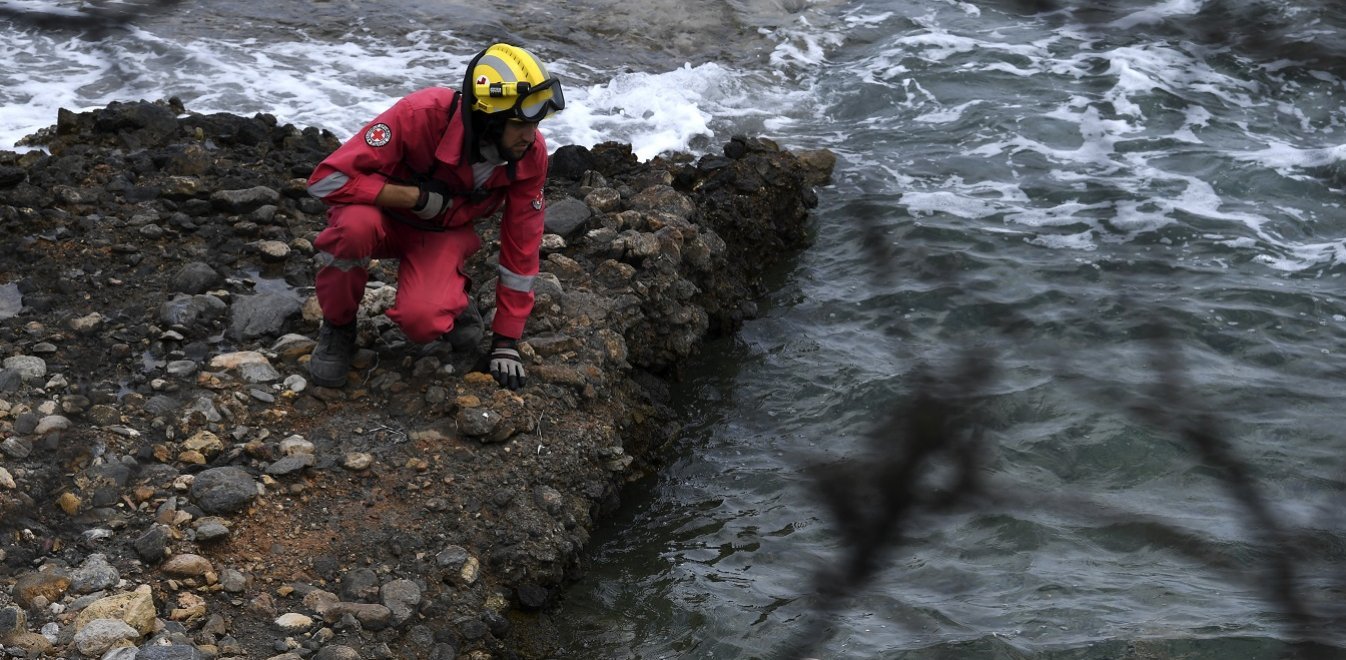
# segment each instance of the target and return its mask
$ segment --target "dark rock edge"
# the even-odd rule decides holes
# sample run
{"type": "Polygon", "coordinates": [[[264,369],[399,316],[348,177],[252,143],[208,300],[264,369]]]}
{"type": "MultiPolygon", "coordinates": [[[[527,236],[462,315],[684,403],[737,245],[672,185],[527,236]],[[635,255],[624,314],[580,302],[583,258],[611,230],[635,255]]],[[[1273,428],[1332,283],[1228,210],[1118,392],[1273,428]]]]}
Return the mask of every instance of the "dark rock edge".
{"type": "MultiPolygon", "coordinates": [[[[117,103],[86,113],[59,112],[57,125],[29,138],[50,151],[0,154],[0,301],[21,297],[21,311],[0,323],[0,466],[15,484],[0,490],[0,645],[25,652],[74,653],[82,610],[149,584],[155,608],[154,624],[132,640],[145,658],[177,646],[183,657],[557,657],[544,614],[556,593],[576,574],[590,533],[626,483],[657,467],[658,449],[678,434],[678,421],[666,405],[668,384],[705,338],[734,332],[755,310],[770,274],[809,244],[815,187],[828,182],[835,157],[826,151],[790,152],[763,138],[736,137],[716,156],[671,155],[640,163],[623,144],[560,148],[553,156],[547,191],[549,218],[537,304],[523,344],[531,383],[515,394],[470,371],[478,357],[411,345],[381,313],[395,284],[395,262],[373,265],[356,379],[342,391],[303,384],[317,318],[311,287],[324,208],[303,191],[303,179],[339,142],[331,133],[279,124],[272,116],[199,115],[173,101],[117,103]],[[289,612],[311,623],[283,630],[275,621],[289,612]]],[[[475,293],[489,319],[494,287],[494,222],[477,223],[485,247],[470,265],[475,293]]]]}

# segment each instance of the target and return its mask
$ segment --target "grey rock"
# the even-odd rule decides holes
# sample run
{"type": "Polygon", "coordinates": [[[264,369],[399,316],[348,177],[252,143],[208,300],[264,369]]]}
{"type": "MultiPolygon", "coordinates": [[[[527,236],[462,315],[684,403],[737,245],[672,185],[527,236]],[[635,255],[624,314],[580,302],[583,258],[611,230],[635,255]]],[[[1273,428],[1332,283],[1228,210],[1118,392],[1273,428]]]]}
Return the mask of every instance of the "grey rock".
{"type": "Polygon", "coordinates": [[[0,609],[0,640],[4,640],[17,633],[25,632],[27,624],[26,619],[26,615],[23,609],[13,605],[0,609]]]}
{"type": "Polygon", "coordinates": [[[209,395],[202,395],[186,408],[186,413],[199,412],[210,422],[220,422],[223,418],[209,395]]]}
{"type": "Polygon", "coordinates": [[[292,474],[300,471],[315,464],[315,459],[313,455],[305,454],[298,454],[285,457],[270,464],[265,470],[268,475],[275,476],[282,476],[292,474]]]}
{"type": "Polygon", "coordinates": [[[0,285],[0,320],[5,320],[13,318],[19,314],[23,308],[22,302],[23,298],[17,284],[13,283],[0,285]]]}
{"type": "Polygon", "coordinates": [[[73,644],[84,656],[99,657],[113,646],[128,640],[133,640],[139,638],[139,633],[125,622],[118,619],[94,619],[86,624],[75,634],[73,644]]]}
{"type": "Polygon", "coordinates": [[[263,186],[255,187],[241,190],[217,191],[211,195],[210,200],[217,207],[231,212],[240,213],[252,211],[266,205],[273,205],[278,203],[281,195],[276,190],[263,186]]]}
{"type": "Polygon", "coordinates": [[[45,360],[35,356],[18,355],[3,359],[3,367],[8,370],[12,370],[18,373],[21,379],[25,382],[41,379],[47,375],[47,366],[45,360]]]}
{"type": "Polygon", "coordinates": [[[120,573],[108,563],[106,555],[100,554],[92,554],[79,566],[70,573],[71,582],[70,591],[79,594],[87,594],[104,590],[116,585],[120,579],[120,573]]]}
{"type": "Polygon", "coordinates": [[[262,362],[250,362],[240,365],[238,370],[241,378],[246,382],[251,383],[268,383],[279,379],[281,375],[273,366],[268,363],[262,362]]]}
{"type": "Polygon", "coordinates": [[[352,648],[339,645],[325,647],[312,656],[312,660],[361,660],[360,654],[352,648]]]}
{"type": "Polygon", "coordinates": [[[583,227],[586,222],[592,217],[592,209],[581,200],[568,197],[559,201],[549,204],[546,211],[544,224],[546,231],[552,233],[567,237],[583,227]]]}
{"type": "Polygon", "coordinates": [[[468,560],[470,556],[468,551],[460,546],[452,545],[447,547],[436,555],[436,562],[439,567],[454,571],[458,571],[468,560]]]}
{"type": "Polygon", "coordinates": [[[246,590],[248,582],[247,576],[235,569],[226,569],[221,572],[220,577],[221,585],[225,592],[236,594],[244,592],[246,590]]]}
{"type": "Polygon", "coordinates": [[[205,656],[193,646],[182,644],[146,644],[140,648],[134,660],[205,660],[205,656]]]}
{"type": "Polygon", "coordinates": [[[126,646],[114,648],[106,652],[99,660],[135,660],[138,655],[139,649],[133,646],[126,646]]]}
{"type": "Polygon", "coordinates": [[[205,470],[196,476],[190,491],[193,498],[201,509],[209,513],[230,513],[239,511],[248,506],[258,495],[256,482],[250,474],[241,468],[231,466],[205,470]]]}
{"type": "Polygon", "coordinates": [[[199,365],[193,360],[175,360],[167,363],[166,371],[169,375],[177,377],[183,377],[192,375],[199,369],[199,365]]]}
{"type": "Polygon", "coordinates": [[[11,369],[0,369],[0,392],[17,392],[23,384],[22,376],[17,370],[11,369]]]}
{"type": "Polygon", "coordinates": [[[192,262],[183,266],[174,276],[173,285],[176,292],[193,295],[202,294],[219,284],[221,277],[211,266],[203,262],[192,262]]]}
{"type": "Polygon", "coordinates": [[[340,602],[328,608],[323,614],[325,622],[334,623],[351,614],[365,629],[376,631],[387,628],[392,618],[392,612],[388,607],[378,604],[340,602]]]}
{"type": "Polygon", "coordinates": [[[301,312],[301,303],[295,296],[273,293],[264,293],[241,297],[233,306],[231,323],[229,332],[231,337],[237,340],[248,340],[266,336],[272,336],[281,334],[287,323],[301,312]]]}
{"type": "Polygon", "coordinates": [[[152,565],[159,563],[165,558],[168,540],[168,531],[166,526],[155,524],[134,541],[134,547],[138,556],[146,563],[152,565]]]}
{"type": "Polygon", "coordinates": [[[467,436],[476,437],[488,436],[500,425],[502,418],[500,414],[492,410],[484,408],[461,408],[456,416],[458,430],[467,436]]]}
{"type": "Polygon", "coordinates": [[[344,573],[341,579],[339,594],[342,600],[354,602],[373,602],[377,600],[380,592],[378,575],[372,570],[367,568],[357,568],[344,573]]]}
{"type": "Polygon", "coordinates": [[[146,411],[155,416],[167,416],[179,408],[180,404],[176,399],[163,395],[154,395],[143,405],[146,411]]]}
{"type": "Polygon", "coordinates": [[[214,296],[180,294],[160,306],[159,315],[160,321],[168,325],[184,327],[189,329],[197,327],[223,317],[228,308],[225,302],[214,296]]]}
{"type": "Polygon", "coordinates": [[[417,584],[409,580],[393,580],[385,585],[380,589],[381,601],[391,612],[393,625],[398,626],[410,619],[417,612],[422,596],[421,590],[417,584]]]}
{"type": "Polygon", "coordinates": [[[36,413],[29,411],[16,416],[13,425],[15,432],[24,435],[29,435],[35,432],[41,418],[36,413]]]}
{"type": "Polygon", "coordinates": [[[0,442],[0,452],[11,458],[18,459],[23,459],[28,457],[32,452],[32,444],[27,440],[22,438],[12,437],[0,442]]]}
{"type": "Polygon", "coordinates": [[[207,543],[228,538],[230,531],[222,519],[214,517],[207,517],[196,522],[196,541],[203,543],[207,543]]]}

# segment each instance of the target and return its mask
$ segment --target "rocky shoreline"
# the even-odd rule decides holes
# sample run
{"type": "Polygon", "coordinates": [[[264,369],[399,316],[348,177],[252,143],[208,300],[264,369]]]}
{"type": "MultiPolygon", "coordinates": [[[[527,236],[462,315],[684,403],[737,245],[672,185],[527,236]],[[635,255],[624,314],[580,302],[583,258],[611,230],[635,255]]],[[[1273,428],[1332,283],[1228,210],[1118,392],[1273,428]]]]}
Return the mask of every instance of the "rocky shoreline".
{"type": "MultiPolygon", "coordinates": [[[[754,313],[764,274],[808,244],[813,188],[828,181],[834,158],[826,151],[791,153],[762,138],[734,138],[719,155],[637,161],[626,144],[560,148],[553,157],[547,193],[549,207],[536,309],[522,344],[531,382],[513,393],[472,369],[478,356],[409,343],[381,313],[393,301],[395,264],[375,264],[360,319],[359,380],[338,391],[314,387],[305,380],[319,314],[312,296],[313,238],[323,223],[323,206],[303,192],[304,176],[339,143],[331,133],[279,124],[270,116],[197,115],[172,101],[121,103],[86,113],[61,112],[56,125],[29,139],[47,150],[0,155],[0,657],[178,658],[554,658],[536,617],[577,567],[590,533],[626,482],[651,469],[657,448],[675,436],[679,425],[666,406],[668,379],[707,336],[733,331],[754,313]]],[[[490,319],[495,234],[490,222],[480,222],[485,247],[471,265],[479,304],[490,319]]]]}

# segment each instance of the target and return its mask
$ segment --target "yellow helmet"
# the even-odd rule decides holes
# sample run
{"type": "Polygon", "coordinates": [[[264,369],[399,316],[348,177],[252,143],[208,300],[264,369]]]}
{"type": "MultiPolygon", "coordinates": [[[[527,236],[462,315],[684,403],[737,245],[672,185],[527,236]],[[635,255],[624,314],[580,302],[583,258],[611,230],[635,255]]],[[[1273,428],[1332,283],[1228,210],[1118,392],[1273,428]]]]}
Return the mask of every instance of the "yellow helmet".
{"type": "Polygon", "coordinates": [[[551,113],[564,109],[564,99],[560,81],[549,74],[544,64],[526,49],[503,43],[495,43],[480,53],[469,64],[463,91],[470,96],[467,105],[470,109],[490,115],[504,114],[504,118],[532,122],[540,121],[551,113]]]}

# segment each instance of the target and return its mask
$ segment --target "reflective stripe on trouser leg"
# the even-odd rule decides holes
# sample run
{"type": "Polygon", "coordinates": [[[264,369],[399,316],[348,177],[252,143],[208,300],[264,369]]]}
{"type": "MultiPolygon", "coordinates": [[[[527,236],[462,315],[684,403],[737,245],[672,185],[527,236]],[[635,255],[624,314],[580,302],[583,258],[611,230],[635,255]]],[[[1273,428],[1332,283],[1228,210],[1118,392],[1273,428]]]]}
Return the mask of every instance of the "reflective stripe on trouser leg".
{"type": "Polygon", "coordinates": [[[501,284],[507,288],[517,291],[525,293],[532,291],[536,276],[526,276],[515,273],[502,265],[498,267],[498,271],[501,284]]]}
{"type": "Polygon", "coordinates": [[[375,206],[348,205],[330,208],[328,215],[328,225],[313,242],[320,252],[319,261],[321,267],[315,277],[315,289],[325,320],[342,326],[355,320],[368,278],[367,268],[372,256],[386,251],[386,229],[382,211],[375,206]]]}

